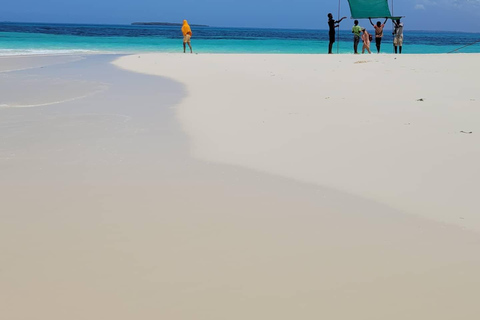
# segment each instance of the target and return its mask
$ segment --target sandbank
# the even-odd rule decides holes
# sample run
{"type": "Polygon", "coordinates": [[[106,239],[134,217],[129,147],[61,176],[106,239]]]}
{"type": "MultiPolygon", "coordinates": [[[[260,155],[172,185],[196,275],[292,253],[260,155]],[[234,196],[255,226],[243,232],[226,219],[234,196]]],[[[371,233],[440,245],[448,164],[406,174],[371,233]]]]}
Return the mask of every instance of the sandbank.
{"type": "MultiPolygon", "coordinates": [[[[287,150],[308,161],[307,141],[320,151],[327,140],[337,141],[338,163],[352,144],[338,127],[350,132],[354,118],[341,125],[339,121],[363,115],[360,110],[353,114],[340,98],[351,90],[358,95],[362,82],[356,79],[352,90],[344,84],[324,98],[321,88],[336,77],[327,73],[313,96],[304,96],[317,80],[304,71],[294,77],[303,56],[272,57],[240,56],[153,55],[126,57],[116,62],[140,72],[143,66],[170,78],[125,71],[110,64],[119,56],[88,56],[81,60],[1,74],[21,86],[28,75],[44,85],[46,97],[25,92],[35,108],[4,107],[0,109],[0,297],[4,319],[82,320],[87,319],[322,319],[471,319],[476,317],[480,261],[480,236],[474,228],[399,209],[377,193],[366,195],[347,184],[349,171],[338,174],[338,181],[309,182],[284,170],[287,160],[294,169],[300,164],[287,150]],[[322,124],[315,110],[329,100],[336,101],[322,115],[331,117],[333,129],[324,128],[325,139],[316,141],[320,136],[311,123],[322,124]],[[74,95],[85,89],[91,93],[63,102],[60,81],[74,95]],[[280,139],[304,127],[311,129],[287,144],[280,139]],[[266,170],[256,165],[261,149],[266,151],[260,158],[276,170],[266,170]],[[271,73],[254,73],[265,65],[271,73]],[[276,147],[281,158],[269,158],[276,147]],[[281,78],[291,85],[276,87],[281,78]],[[83,90],[74,91],[77,83],[84,83],[83,90]],[[41,100],[59,102],[40,105],[41,100]],[[286,68],[289,76],[279,77],[286,68]]],[[[318,177],[317,170],[326,171],[322,162],[314,168],[306,160],[303,169],[318,177]]],[[[378,108],[376,118],[380,123],[394,107],[378,108]]],[[[21,105],[22,96],[11,97],[10,105],[21,105]]],[[[369,126],[357,124],[359,137],[369,126]]],[[[7,92],[0,85],[0,98],[7,92]]],[[[365,64],[350,64],[348,70],[365,64]]],[[[375,126],[370,135],[375,136],[379,127],[375,126]]],[[[475,132],[461,138],[475,138],[475,132]]],[[[379,190],[374,183],[368,190],[379,190]]]]}

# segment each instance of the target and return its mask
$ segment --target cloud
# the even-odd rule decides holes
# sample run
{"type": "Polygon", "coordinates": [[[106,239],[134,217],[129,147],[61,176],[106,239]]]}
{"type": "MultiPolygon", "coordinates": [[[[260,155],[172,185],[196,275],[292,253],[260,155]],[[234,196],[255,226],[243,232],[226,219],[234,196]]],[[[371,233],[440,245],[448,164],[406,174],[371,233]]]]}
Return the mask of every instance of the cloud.
{"type": "Polygon", "coordinates": [[[419,11],[423,11],[435,8],[438,10],[452,10],[465,13],[473,14],[480,17],[480,0],[413,0],[413,9],[419,11]]]}
{"type": "Polygon", "coordinates": [[[480,7],[480,0],[459,0],[447,1],[443,0],[441,1],[445,4],[450,4],[454,6],[455,7],[463,9],[469,9],[476,8],[480,7]]]}
{"type": "Polygon", "coordinates": [[[434,6],[451,7],[464,8],[468,9],[469,8],[475,8],[480,7],[480,0],[418,0],[416,7],[415,5],[416,10],[421,8],[416,8],[423,5],[424,7],[429,6],[434,6]]]}
{"type": "Polygon", "coordinates": [[[413,1],[415,5],[414,4],[414,9],[417,10],[425,10],[430,7],[436,7],[442,5],[442,3],[450,2],[451,4],[452,0],[446,1],[447,0],[416,0],[414,1],[413,1]]]}
{"type": "Polygon", "coordinates": [[[453,2],[457,5],[464,5],[469,6],[467,5],[479,6],[480,4],[480,0],[454,0],[453,2]]]}

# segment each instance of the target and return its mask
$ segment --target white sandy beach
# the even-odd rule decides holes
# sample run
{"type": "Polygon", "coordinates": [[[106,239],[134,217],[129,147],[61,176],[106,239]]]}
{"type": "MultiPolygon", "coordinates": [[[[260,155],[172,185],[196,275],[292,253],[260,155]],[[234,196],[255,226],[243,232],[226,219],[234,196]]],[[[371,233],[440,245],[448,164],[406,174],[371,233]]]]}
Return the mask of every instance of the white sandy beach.
{"type": "Polygon", "coordinates": [[[478,314],[477,298],[480,294],[480,205],[476,199],[480,156],[479,85],[474,76],[479,72],[479,55],[374,55],[364,56],[143,54],[122,57],[92,56],[59,63],[53,58],[0,58],[0,134],[0,296],[2,317],[13,320],[160,319],[399,319],[475,319],[478,314]]]}
{"type": "Polygon", "coordinates": [[[242,166],[344,191],[386,204],[403,212],[480,231],[480,203],[477,199],[480,177],[480,120],[480,85],[476,75],[480,70],[480,55],[344,55],[336,56],[308,55],[206,55],[190,56],[159,54],[123,57],[116,64],[129,70],[165,76],[186,84],[189,95],[179,106],[178,117],[184,129],[192,140],[192,154],[200,159],[242,166]]]}

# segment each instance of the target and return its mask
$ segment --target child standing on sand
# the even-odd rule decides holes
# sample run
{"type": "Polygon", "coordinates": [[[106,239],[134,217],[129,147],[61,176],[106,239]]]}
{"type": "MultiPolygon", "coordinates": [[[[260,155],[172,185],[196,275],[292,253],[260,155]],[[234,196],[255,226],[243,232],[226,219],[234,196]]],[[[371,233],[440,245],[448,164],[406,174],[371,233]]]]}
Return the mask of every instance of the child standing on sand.
{"type": "Polygon", "coordinates": [[[371,35],[369,34],[365,28],[363,28],[362,31],[363,31],[362,38],[363,42],[362,53],[363,55],[365,51],[365,48],[371,55],[370,44],[371,38],[370,40],[371,35]]]}
{"type": "Polygon", "coordinates": [[[358,20],[356,20],[354,21],[354,25],[352,28],[352,32],[354,35],[354,53],[357,54],[358,54],[358,50],[357,50],[360,38],[360,34],[362,29],[358,24],[359,23],[358,20]]]}

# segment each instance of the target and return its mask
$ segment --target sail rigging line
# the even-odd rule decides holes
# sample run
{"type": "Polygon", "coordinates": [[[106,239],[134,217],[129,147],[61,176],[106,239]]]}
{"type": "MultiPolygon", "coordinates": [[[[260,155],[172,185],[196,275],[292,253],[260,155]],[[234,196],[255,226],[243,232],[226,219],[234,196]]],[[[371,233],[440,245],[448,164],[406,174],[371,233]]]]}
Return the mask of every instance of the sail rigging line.
{"type": "MultiPolygon", "coordinates": [[[[340,23],[339,25],[337,35],[337,55],[339,52],[339,43],[340,27],[340,23]]],[[[339,0],[338,5],[338,9],[337,22],[340,18],[341,1],[342,0],[339,0]]]]}
{"type": "Polygon", "coordinates": [[[475,44],[480,43],[480,40],[478,40],[470,44],[465,45],[449,52],[446,52],[449,54],[457,51],[466,47],[471,46],[475,44]]]}
{"type": "MultiPolygon", "coordinates": [[[[392,16],[394,15],[394,2],[395,1],[391,0],[391,4],[392,16]]],[[[391,20],[392,26],[392,30],[396,30],[394,28],[394,24],[393,19],[391,20]]],[[[395,47],[393,47],[392,50],[393,50],[392,53],[395,53],[395,47]]]]}

